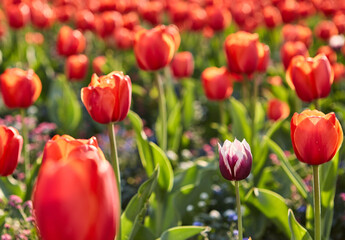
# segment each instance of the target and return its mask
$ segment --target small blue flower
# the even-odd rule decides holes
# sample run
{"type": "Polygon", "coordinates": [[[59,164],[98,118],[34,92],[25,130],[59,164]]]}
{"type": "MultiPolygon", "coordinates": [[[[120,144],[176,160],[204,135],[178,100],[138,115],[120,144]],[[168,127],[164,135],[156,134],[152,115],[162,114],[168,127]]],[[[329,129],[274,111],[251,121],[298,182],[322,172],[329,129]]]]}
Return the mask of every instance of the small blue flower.
{"type": "Polygon", "coordinates": [[[195,226],[203,226],[203,223],[198,221],[195,221],[195,223],[194,221],[192,225],[195,226]]]}

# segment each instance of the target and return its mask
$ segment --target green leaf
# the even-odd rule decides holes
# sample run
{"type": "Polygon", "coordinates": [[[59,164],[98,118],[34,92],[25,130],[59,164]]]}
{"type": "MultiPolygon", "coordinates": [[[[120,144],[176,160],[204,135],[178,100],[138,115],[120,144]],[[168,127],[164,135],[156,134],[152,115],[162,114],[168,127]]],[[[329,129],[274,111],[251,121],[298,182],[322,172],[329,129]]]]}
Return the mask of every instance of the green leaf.
{"type": "Polygon", "coordinates": [[[49,92],[48,97],[48,102],[47,102],[49,118],[57,124],[59,129],[62,133],[66,133],[71,134],[75,131],[79,124],[81,119],[81,107],[77,97],[73,90],[62,74],[56,80],[52,81],[49,92]]]}
{"type": "Polygon", "coordinates": [[[265,189],[255,188],[247,194],[245,202],[256,208],[276,225],[286,236],[290,235],[289,225],[287,217],[288,213],[288,207],[286,206],[285,199],[276,193],[265,189]]]}
{"type": "Polygon", "coordinates": [[[334,204],[334,200],[336,189],[336,182],[338,174],[339,157],[339,153],[337,153],[334,158],[330,161],[321,165],[320,168],[321,195],[321,217],[322,235],[324,239],[329,239],[330,234],[332,225],[333,218],[334,204]]]}
{"type": "Polygon", "coordinates": [[[7,176],[9,177],[0,177],[0,190],[4,196],[8,199],[10,195],[16,195],[23,198],[24,192],[20,186],[20,185],[19,181],[15,179],[11,176],[7,176]]]}
{"type": "Polygon", "coordinates": [[[150,178],[141,185],[139,189],[137,195],[133,196],[126,208],[121,217],[121,239],[126,240],[132,240],[138,231],[145,216],[150,197],[156,185],[159,169],[155,170],[150,178]]]}
{"type": "Polygon", "coordinates": [[[288,211],[288,215],[289,225],[291,233],[291,240],[312,240],[311,236],[310,235],[306,229],[297,222],[297,220],[296,220],[292,210],[290,208],[288,211]]]}
{"type": "Polygon", "coordinates": [[[177,103],[169,114],[167,126],[168,128],[168,139],[169,137],[168,145],[169,143],[168,149],[172,150],[175,152],[178,150],[179,144],[181,140],[182,131],[181,116],[181,104],[177,103]]]}
{"type": "Polygon", "coordinates": [[[170,228],[164,232],[163,233],[159,239],[160,240],[185,240],[189,238],[206,230],[207,230],[208,227],[192,226],[181,226],[179,227],[170,228]]]}
{"type": "Polygon", "coordinates": [[[269,148],[277,155],[280,160],[282,168],[287,175],[291,181],[297,188],[303,198],[308,200],[308,203],[312,201],[310,197],[309,195],[308,197],[307,189],[303,181],[299,175],[298,175],[289,162],[282,149],[273,141],[269,139],[268,142],[269,148]]]}
{"type": "Polygon", "coordinates": [[[189,128],[193,120],[194,116],[194,105],[193,107],[194,101],[194,91],[195,85],[193,82],[193,81],[188,80],[184,80],[182,83],[184,89],[183,90],[183,97],[182,101],[183,111],[183,124],[186,129],[189,128]]]}
{"type": "Polygon", "coordinates": [[[244,105],[243,104],[232,97],[233,98],[230,98],[231,107],[231,111],[232,115],[231,114],[232,122],[232,127],[231,131],[233,132],[233,136],[237,136],[235,137],[241,140],[240,141],[245,138],[247,142],[251,143],[251,130],[250,125],[247,118],[247,111],[244,105]]]}
{"type": "Polygon", "coordinates": [[[148,240],[155,239],[155,237],[153,233],[152,234],[151,230],[146,227],[142,226],[140,226],[134,239],[137,240],[148,240]]]}
{"type": "Polygon", "coordinates": [[[128,115],[129,119],[131,122],[135,131],[138,148],[139,153],[141,161],[145,169],[148,176],[151,176],[153,172],[157,165],[161,166],[160,167],[160,171],[158,175],[158,185],[162,190],[167,191],[171,191],[173,184],[173,172],[172,167],[168,159],[163,151],[154,143],[147,140],[147,137],[143,131],[143,125],[142,121],[138,115],[134,112],[130,111],[128,115]]]}
{"type": "Polygon", "coordinates": [[[264,125],[265,119],[265,112],[262,105],[259,101],[256,102],[256,106],[255,123],[255,129],[256,131],[260,131],[264,125]]]}

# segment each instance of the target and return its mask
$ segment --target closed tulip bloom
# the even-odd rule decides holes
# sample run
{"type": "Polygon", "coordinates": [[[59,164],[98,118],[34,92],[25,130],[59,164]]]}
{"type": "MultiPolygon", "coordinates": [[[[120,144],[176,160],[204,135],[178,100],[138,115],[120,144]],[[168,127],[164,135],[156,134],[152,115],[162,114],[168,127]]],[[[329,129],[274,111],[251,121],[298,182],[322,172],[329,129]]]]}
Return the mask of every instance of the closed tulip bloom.
{"type": "Polygon", "coordinates": [[[60,55],[64,56],[68,56],[76,54],[83,52],[86,46],[86,40],[83,34],[78,30],[74,30],[67,26],[62,26],[64,27],[61,27],[58,34],[57,43],[57,50],[60,55]]]}
{"type": "Polygon", "coordinates": [[[341,63],[334,63],[332,66],[332,67],[334,74],[334,82],[336,82],[336,83],[344,79],[345,77],[345,65],[341,63]]]}
{"type": "Polygon", "coordinates": [[[123,27],[129,30],[134,31],[136,27],[140,26],[140,21],[139,16],[137,12],[130,12],[122,16],[123,18],[123,27]]]}
{"type": "Polygon", "coordinates": [[[327,46],[322,46],[318,49],[317,54],[321,54],[322,53],[326,56],[329,61],[331,65],[335,63],[337,60],[337,55],[336,53],[331,47],[327,46]]]}
{"type": "Polygon", "coordinates": [[[236,139],[232,142],[226,139],[222,147],[218,142],[219,160],[219,165],[220,171],[223,177],[228,180],[233,181],[233,180],[238,181],[245,179],[250,174],[252,163],[252,157],[251,150],[249,145],[244,138],[242,142],[241,142],[236,139]]]}
{"type": "Polygon", "coordinates": [[[242,31],[238,32],[230,35],[226,38],[224,45],[228,64],[228,66],[231,72],[238,73],[252,74],[257,68],[259,62],[258,43],[258,35],[242,31]]]}
{"type": "Polygon", "coordinates": [[[263,13],[265,25],[269,28],[273,28],[281,24],[282,23],[282,19],[281,14],[278,8],[274,7],[275,6],[268,5],[263,9],[263,13]]]}
{"type": "Polygon", "coordinates": [[[90,115],[95,121],[99,123],[106,124],[113,122],[122,121],[127,115],[130,108],[131,102],[132,87],[130,78],[126,74],[126,76],[121,72],[115,71],[106,75],[99,77],[94,73],[91,79],[91,82],[88,87],[82,88],[81,93],[81,99],[83,103],[90,115]]]}
{"type": "Polygon", "coordinates": [[[313,39],[313,35],[311,29],[307,27],[301,25],[297,25],[285,24],[282,29],[282,33],[284,41],[302,41],[308,49],[311,44],[313,39]]]}
{"type": "Polygon", "coordinates": [[[42,161],[33,195],[33,208],[35,220],[39,234],[42,239],[51,240],[71,239],[80,240],[88,239],[99,240],[113,240],[116,235],[119,221],[120,209],[119,198],[114,173],[111,166],[98,146],[96,138],[93,137],[88,140],[75,139],[66,135],[60,136],[56,135],[52,140],[48,141],[44,149],[42,161]]]}
{"type": "Polygon", "coordinates": [[[19,29],[25,26],[30,20],[30,9],[28,5],[26,3],[22,2],[18,4],[10,4],[7,6],[6,7],[6,12],[9,26],[12,28],[17,29],[19,29]]]}
{"type": "Polygon", "coordinates": [[[122,16],[119,12],[115,11],[106,11],[97,16],[95,20],[95,27],[98,34],[100,37],[104,38],[111,35],[115,29],[121,28],[123,25],[123,21],[122,16]]]}
{"type": "Polygon", "coordinates": [[[203,88],[206,96],[209,100],[220,101],[226,99],[230,97],[233,91],[233,84],[232,77],[230,73],[226,68],[226,67],[219,68],[215,67],[209,67],[204,70],[201,75],[203,88]]]}
{"type": "Polygon", "coordinates": [[[296,56],[301,55],[307,57],[309,56],[309,53],[307,48],[303,42],[299,41],[289,41],[285,43],[284,43],[280,50],[281,59],[283,63],[285,69],[287,69],[289,66],[291,59],[296,56]]]}
{"type": "Polygon", "coordinates": [[[297,94],[300,99],[306,102],[310,102],[316,99],[321,98],[327,97],[329,95],[334,78],[333,71],[329,62],[326,56],[322,54],[320,54],[313,58],[306,58],[303,56],[297,56],[292,59],[289,67],[286,73],[286,78],[287,82],[291,88],[295,90],[297,94]]]}
{"type": "Polygon", "coordinates": [[[144,70],[150,71],[154,71],[162,68],[168,65],[172,59],[179,45],[179,35],[173,27],[161,25],[149,30],[142,30],[138,32],[135,37],[134,47],[134,51],[137,62],[140,68],[144,70]]]}
{"type": "Polygon", "coordinates": [[[133,48],[134,43],[135,33],[132,31],[126,28],[120,28],[116,30],[115,30],[113,34],[113,36],[115,40],[116,47],[124,50],[133,48]]]}
{"type": "Polygon", "coordinates": [[[0,176],[7,176],[13,173],[17,166],[22,148],[23,142],[23,138],[21,137],[16,129],[12,127],[8,127],[1,125],[0,126],[0,176]]]}
{"type": "Polygon", "coordinates": [[[338,34],[338,30],[335,24],[331,21],[322,21],[318,23],[316,27],[315,25],[315,35],[320,38],[324,40],[328,40],[331,37],[338,34]]]}
{"type": "Polygon", "coordinates": [[[83,31],[90,30],[94,30],[95,26],[95,17],[93,13],[89,10],[87,9],[83,9],[83,10],[76,12],[75,19],[76,27],[81,30],[83,31]]]}
{"type": "Polygon", "coordinates": [[[170,66],[172,73],[175,78],[180,78],[189,77],[193,74],[194,68],[194,60],[193,56],[190,52],[186,51],[184,52],[180,52],[176,54],[171,63],[170,66]]]}
{"type": "Polygon", "coordinates": [[[296,1],[294,0],[284,0],[286,1],[282,1],[279,5],[280,11],[281,11],[282,19],[284,23],[288,23],[294,21],[298,16],[298,5],[296,1]]]}
{"type": "Polygon", "coordinates": [[[218,6],[213,5],[206,8],[207,16],[207,20],[209,27],[210,27],[215,31],[219,31],[223,30],[230,25],[232,17],[230,11],[224,7],[218,6]]]}
{"type": "Polygon", "coordinates": [[[49,28],[52,24],[54,20],[54,15],[53,11],[48,4],[42,2],[38,0],[34,1],[33,1],[31,5],[31,20],[33,25],[38,28],[49,28]]]}
{"type": "Polygon", "coordinates": [[[104,74],[103,70],[102,70],[104,65],[106,64],[106,57],[104,56],[99,56],[93,59],[92,64],[93,72],[97,74],[97,75],[101,75],[104,74]]]}
{"type": "Polygon", "coordinates": [[[155,26],[156,25],[162,22],[163,10],[164,7],[162,2],[160,1],[145,1],[140,5],[139,10],[139,12],[141,16],[143,19],[144,20],[155,26]]]}
{"type": "Polygon", "coordinates": [[[330,161],[334,156],[342,144],[343,138],[343,132],[340,124],[334,113],[325,114],[316,110],[304,110],[301,114],[295,113],[291,120],[291,138],[293,147],[297,158],[302,162],[313,165],[318,165],[330,161]]]}
{"type": "Polygon", "coordinates": [[[26,71],[21,69],[15,68],[6,69],[4,73],[0,75],[0,87],[4,103],[9,108],[26,108],[30,106],[37,100],[40,95],[42,88],[41,82],[39,78],[32,69],[26,71]]]}
{"type": "Polygon", "coordinates": [[[338,30],[339,34],[343,34],[345,31],[345,14],[340,12],[336,14],[335,15],[332,20],[336,26],[338,30]]]}
{"type": "Polygon", "coordinates": [[[288,104],[278,99],[272,99],[268,101],[267,113],[268,119],[275,121],[281,120],[286,118],[288,117],[290,113],[290,109],[288,104]]]}
{"type": "Polygon", "coordinates": [[[207,15],[206,10],[200,7],[197,7],[189,9],[189,15],[188,22],[189,22],[188,26],[190,30],[195,31],[201,31],[205,26],[207,22],[207,15]]]}
{"type": "Polygon", "coordinates": [[[84,79],[86,75],[88,68],[88,64],[89,62],[87,56],[83,54],[78,54],[80,55],[72,55],[67,58],[66,63],[66,68],[65,66],[66,74],[67,78],[72,81],[79,81],[84,79]]]}

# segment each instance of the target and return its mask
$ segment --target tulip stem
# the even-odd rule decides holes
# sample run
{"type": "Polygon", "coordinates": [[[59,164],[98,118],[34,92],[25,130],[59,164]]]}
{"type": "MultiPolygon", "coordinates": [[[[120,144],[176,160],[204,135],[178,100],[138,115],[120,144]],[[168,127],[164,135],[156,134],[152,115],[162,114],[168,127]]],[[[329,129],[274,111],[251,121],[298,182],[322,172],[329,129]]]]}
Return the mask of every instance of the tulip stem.
{"type": "Polygon", "coordinates": [[[314,103],[315,107],[315,109],[321,111],[319,99],[315,99],[314,103]]]}
{"type": "Polygon", "coordinates": [[[161,138],[161,148],[164,150],[162,151],[166,151],[167,147],[167,118],[166,105],[166,101],[164,92],[163,83],[161,78],[158,72],[157,71],[155,72],[156,76],[156,82],[159,93],[159,110],[160,118],[162,129],[161,128],[162,133],[161,138]]]}
{"type": "Polygon", "coordinates": [[[251,147],[254,148],[254,145],[256,134],[255,120],[256,116],[256,104],[258,92],[258,85],[256,79],[257,78],[253,78],[253,91],[251,107],[252,115],[252,124],[251,128],[252,132],[251,141],[251,147]]]}
{"type": "Polygon", "coordinates": [[[111,153],[112,160],[112,164],[116,178],[118,192],[120,208],[120,217],[118,226],[119,226],[118,232],[116,235],[116,240],[120,240],[121,238],[121,184],[120,171],[118,158],[116,140],[116,136],[114,126],[115,123],[112,122],[108,124],[108,131],[110,143],[111,153]]]}
{"type": "Polygon", "coordinates": [[[29,178],[30,169],[30,162],[29,157],[27,143],[28,145],[28,130],[25,121],[26,114],[24,108],[22,108],[20,109],[21,117],[22,130],[23,140],[23,147],[22,151],[24,162],[24,169],[25,177],[28,178],[29,178]]]}
{"type": "Polygon", "coordinates": [[[226,124],[226,118],[224,106],[224,101],[219,101],[219,106],[220,116],[220,120],[221,128],[225,127],[225,129],[227,125],[226,124]]]}
{"type": "Polygon", "coordinates": [[[238,224],[238,238],[239,240],[243,240],[243,231],[242,224],[241,207],[239,191],[239,181],[235,181],[236,197],[236,206],[237,210],[238,224]]]}
{"type": "Polygon", "coordinates": [[[314,202],[314,240],[321,240],[321,212],[320,193],[320,189],[319,170],[319,165],[313,165],[313,174],[314,202]]]}

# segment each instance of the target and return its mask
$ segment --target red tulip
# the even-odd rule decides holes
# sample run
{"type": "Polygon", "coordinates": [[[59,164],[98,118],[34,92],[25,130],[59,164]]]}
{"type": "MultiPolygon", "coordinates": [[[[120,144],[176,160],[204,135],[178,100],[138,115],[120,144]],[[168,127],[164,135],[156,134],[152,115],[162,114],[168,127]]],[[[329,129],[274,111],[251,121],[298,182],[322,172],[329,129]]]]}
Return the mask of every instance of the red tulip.
{"type": "Polygon", "coordinates": [[[144,20],[150,23],[155,26],[156,25],[162,22],[163,12],[163,3],[160,1],[145,1],[140,5],[139,12],[140,14],[143,19],[144,20]]]}
{"type": "Polygon", "coordinates": [[[233,83],[231,75],[225,67],[220,68],[214,67],[209,67],[204,70],[201,75],[203,88],[206,96],[209,100],[221,101],[230,97],[233,91],[233,83]]]}
{"type": "Polygon", "coordinates": [[[228,66],[231,72],[238,73],[252,74],[257,68],[259,63],[258,40],[258,35],[242,31],[238,32],[230,35],[226,38],[224,45],[228,64],[228,66]]]}
{"type": "Polygon", "coordinates": [[[280,52],[281,58],[285,69],[287,69],[289,66],[291,59],[296,56],[301,55],[307,57],[309,56],[309,54],[308,50],[303,42],[297,41],[288,41],[281,47],[280,52]]]}
{"type": "Polygon", "coordinates": [[[82,88],[81,93],[81,97],[82,101],[90,115],[95,121],[99,123],[106,124],[113,122],[122,121],[127,115],[130,108],[131,102],[132,87],[130,78],[126,74],[126,76],[121,72],[114,71],[104,76],[99,77],[94,73],[91,79],[91,82],[88,87],[82,88]]]}
{"type": "Polygon", "coordinates": [[[52,140],[48,141],[44,149],[42,162],[33,194],[33,206],[35,221],[40,237],[47,240],[78,239],[113,240],[118,230],[120,208],[118,192],[114,174],[111,166],[98,146],[96,138],[93,137],[88,140],[75,139],[67,135],[61,136],[56,135],[52,140]]]}
{"type": "Polygon", "coordinates": [[[115,29],[121,28],[123,25],[123,21],[122,16],[119,12],[115,11],[106,11],[97,16],[95,20],[95,27],[98,34],[100,37],[104,38],[111,35],[115,29]]]}
{"type": "Polygon", "coordinates": [[[130,49],[133,47],[134,43],[135,34],[133,31],[129,30],[126,28],[120,28],[116,30],[115,30],[113,34],[117,48],[122,49],[130,49]]]}
{"type": "Polygon", "coordinates": [[[335,15],[332,20],[336,26],[338,30],[339,34],[341,34],[345,33],[345,14],[343,13],[339,13],[335,15]]]}
{"type": "Polygon", "coordinates": [[[101,75],[104,74],[103,70],[102,70],[104,65],[106,64],[106,57],[104,56],[99,56],[95,58],[94,59],[92,63],[93,71],[93,72],[97,74],[97,75],[101,75]]]}
{"type": "Polygon", "coordinates": [[[168,26],[161,25],[149,30],[142,30],[137,33],[135,37],[134,47],[134,51],[137,62],[140,68],[144,70],[151,71],[157,70],[164,67],[168,65],[172,59],[179,45],[179,41],[180,41],[178,32],[172,25],[168,26]]]}
{"type": "Polygon", "coordinates": [[[185,21],[188,17],[189,7],[190,9],[190,5],[189,3],[184,1],[179,0],[172,3],[170,5],[168,11],[171,22],[180,27],[185,21]]]}
{"type": "Polygon", "coordinates": [[[9,108],[26,108],[30,106],[37,100],[40,95],[42,88],[41,82],[39,78],[32,69],[25,71],[21,69],[15,68],[6,69],[4,73],[0,75],[0,86],[3,99],[5,105],[9,108]]]}
{"type": "Polygon", "coordinates": [[[322,46],[318,49],[317,54],[321,54],[321,53],[325,55],[328,59],[331,65],[335,63],[337,60],[337,55],[336,53],[331,47],[327,46],[322,46]]]}
{"type": "Polygon", "coordinates": [[[257,45],[258,51],[259,63],[258,61],[257,71],[262,72],[266,72],[266,70],[268,66],[270,58],[270,51],[269,46],[262,43],[258,43],[257,45]]]}
{"type": "Polygon", "coordinates": [[[313,36],[312,37],[312,32],[310,28],[300,25],[295,25],[287,24],[283,26],[282,32],[284,41],[299,41],[303,42],[306,46],[307,48],[311,45],[313,36]]]}
{"type": "Polygon", "coordinates": [[[49,28],[52,24],[54,20],[54,15],[53,11],[48,4],[38,0],[34,1],[33,1],[31,5],[31,20],[33,25],[38,28],[49,28]]]}
{"type": "Polygon", "coordinates": [[[7,176],[13,173],[17,166],[19,160],[22,147],[23,143],[23,138],[21,137],[16,129],[12,127],[8,127],[1,125],[0,126],[0,176],[7,176]]]}
{"type": "Polygon", "coordinates": [[[280,8],[282,19],[284,23],[289,23],[297,19],[298,15],[298,5],[296,1],[294,0],[286,0],[281,2],[278,7],[280,8]]]}
{"type": "Polygon", "coordinates": [[[343,132],[340,124],[334,113],[325,114],[316,110],[304,110],[301,114],[295,113],[291,120],[291,137],[293,148],[298,159],[302,162],[313,165],[318,165],[330,161],[334,156],[342,144],[343,138],[343,132]]]}
{"type": "Polygon", "coordinates": [[[138,14],[135,12],[131,12],[124,15],[123,16],[123,27],[129,30],[134,31],[136,27],[140,25],[140,20],[138,14]]]}
{"type": "Polygon", "coordinates": [[[316,99],[321,98],[327,97],[329,95],[334,78],[333,71],[329,62],[326,56],[322,54],[320,54],[313,58],[307,58],[303,56],[297,56],[292,59],[289,67],[286,73],[286,79],[291,88],[295,90],[297,94],[300,99],[306,102],[310,102],[316,99]]]}
{"type": "Polygon", "coordinates": [[[25,35],[25,41],[29,44],[34,44],[39,45],[43,44],[44,40],[44,36],[41,33],[37,32],[27,32],[25,35]]]}
{"type": "Polygon", "coordinates": [[[281,24],[282,23],[282,19],[280,11],[276,7],[269,5],[263,9],[264,20],[265,24],[268,28],[273,28],[281,24]]]}
{"type": "Polygon", "coordinates": [[[324,40],[327,40],[331,37],[338,34],[338,30],[335,24],[331,21],[320,21],[315,27],[315,35],[320,38],[324,40]]]}
{"type": "Polygon", "coordinates": [[[94,30],[95,26],[95,17],[93,13],[89,10],[87,9],[86,9],[76,12],[75,18],[76,26],[79,29],[83,31],[90,30],[94,30]]]}
{"type": "Polygon", "coordinates": [[[203,8],[199,7],[195,7],[197,8],[193,8],[189,9],[189,17],[188,19],[189,25],[188,25],[190,30],[195,31],[199,31],[203,29],[207,22],[207,15],[206,11],[203,8]]]}
{"type": "Polygon", "coordinates": [[[72,55],[67,58],[65,67],[66,71],[66,75],[69,80],[74,81],[79,81],[84,79],[86,75],[88,68],[88,61],[89,63],[87,56],[83,54],[78,54],[80,55],[72,55]]]}
{"type": "Polygon", "coordinates": [[[219,6],[210,6],[206,8],[207,16],[207,21],[209,26],[215,31],[219,31],[223,30],[230,25],[231,21],[231,14],[229,10],[223,7],[219,6]]]}
{"type": "Polygon", "coordinates": [[[55,6],[53,10],[54,10],[54,15],[57,17],[55,18],[61,22],[66,22],[70,20],[72,16],[76,11],[76,7],[74,5],[70,4],[65,4],[67,5],[63,5],[55,6]]]}
{"type": "Polygon", "coordinates": [[[272,99],[268,102],[267,113],[268,119],[275,121],[281,120],[286,118],[288,117],[290,113],[290,109],[288,104],[285,102],[281,101],[278,99],[272,99]]]}
{"type": "Polygon", "coordinates": [[[176,54],[171,63],[170,66],[172,73],[175,78],[180,78],[189,77],[193,74],[194,68],[194,59],[192,54],[191,53],[186,51],[187,52],[180,52],[176,54]]]}
{"type": "Polygon", "coordinates": [[[18,4],[10,4],[7,6],[6,7],[6,12],[9,26],[12,28],[17,29],[24,27],[30,20],[30,9],[28,5],[26,3],[22,2],[18,4]]]}
{"type": "Polygon", "coordinates": [[[84,51],[86,44],[86,40],[83,34],[78,30],[73,30],[69,27],[68,26],[64,26],[60,28],[57,40],[57,50],[60,55],[64,56],[68,56],[80,53],[84,51]]]}
{"type": "Polygon", "coordinates": [[[332,66],[332,67],[334,74],[334,82],[338,82],[344,79],[345,77],[345,65],[341,63],[334,63],[332,66]]]}

